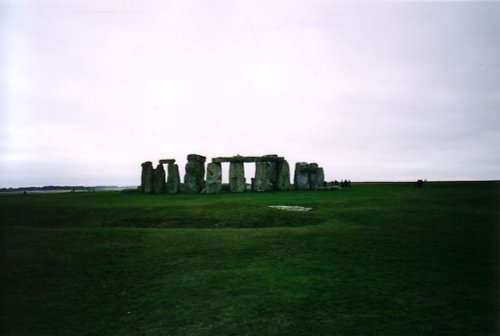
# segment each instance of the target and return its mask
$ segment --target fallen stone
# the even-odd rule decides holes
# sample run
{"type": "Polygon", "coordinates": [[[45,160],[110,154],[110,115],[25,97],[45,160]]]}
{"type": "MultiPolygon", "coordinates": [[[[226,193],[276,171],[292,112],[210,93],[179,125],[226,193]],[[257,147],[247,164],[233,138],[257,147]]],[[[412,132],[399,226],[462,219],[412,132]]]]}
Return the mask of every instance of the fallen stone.
{"type": "Polygon", "coordinates": [[[268,206],[269,208],[273,208],[281,210],[292,211],[302,212],[305,211],[311,211],[313,208],[304,207],[300,206],[291,206],[281,205],[278,205],[274,206],[268,206]]]}

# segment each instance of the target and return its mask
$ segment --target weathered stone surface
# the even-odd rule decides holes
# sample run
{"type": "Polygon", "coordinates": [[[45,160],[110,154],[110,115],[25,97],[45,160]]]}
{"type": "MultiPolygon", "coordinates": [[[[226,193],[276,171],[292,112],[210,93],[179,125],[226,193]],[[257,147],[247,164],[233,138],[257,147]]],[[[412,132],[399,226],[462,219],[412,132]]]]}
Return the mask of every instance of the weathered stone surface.
{"type": "Polygon", "coordinates": [[[197,161],[205,164],[206,158],[207,157],[196,154],[190,154],[187,156],[187,160],[190,161],[197,161]]]}
{"type": "Polygon", "coordinates": [[[148,161],[145,162],[141,164],[142,168],[141,179],[141,192],[146,193],[150,193],[154,192],[154,175],[152,162],[148,161]]]}
{"type": "Polygon", "coordinates": [[[311,189],[316,190],[324,187],[324,172],[323,168],[319,167],[316,166],[315,170],[314,172],[310,174],[310,179],[311,189]]]}
{"type": "Polygon", "coordinates": [[[169,164],[167,167],[167,171],[168,173],[167,178],[166,189],[169,194],[174,194],[179,192],[180,188],[180,179],[179,168],[177,164],[169,164]]]}
{"type": "Polygon", "coordinates": [[[160,159],[159,162],[161,164],[171,164],[175,163],[176,160],[174,159],[160,159]]]}
{"type": "Polygon", "coordinates": [[[294,181],[294,186],[295,190],[308,190],[310,189],[310,185],[309,174],[310,166],[308,163],[302,162],[297,162],[295,166],[294,181]]]}
{"type": "Polygon", "coordinates": [[[278,177],[278,168],[281,163],[282,165],[282,162],[269,162],[270,173],[270,177],[272,188],[271,190],[276,190],[277,181],[278,177]]]}
{"type": "Polygon", "coordinates": [[[165,193],[166,189],[165,180],[165,172],[164,168],[162,164],[158,164],[158,165],[154,171],[154,193],[158,194],[162,194],[165,193]]]}
{"type": "Polygon", "coordinates": [[[267,162],[255,162],[255,177],[252,181],[252,191],[268,191],[273,190],[273,184],[271,179],[272,171],[271,164],[267,162]]]}
{"type": "Polygon", "coordinates": [[[309,181],[310,189],[317,189],[316,185],[317,177],[318,164],[316,163],[310,163],[309,166],[309,181]]]}
{"type": "Polygon", "coordinates": [[[297,190],[306,190],[311,189],[316,190],[324,187],[324,172],[323,168],[318,167],[318,163],[312,163],[298,162],[296,166],[294,178],[295,188],[297,190]]]}
{"type": "Polygon", "coordinates": [[[230,191],[233,192],[241,192],[245,191],[246,183],[244,173],[244,166],[243,162],[231,162],[230,164],[229,173],[230,191]]]}
{"type": "Polygon", "coordinates": [[[214,163],[212,162],[207,164],[207,170],[206,185],[205,187],[206,193],[220,193],[222,190],[222,173],[221,164],[219,163],[214,163]]]}
{"type": "Polygon", "coordinates": [[[212,162],[217,163],[230,162],[228,163],[235,162],[249,163],[252,162],[280,162],[284,161],[284,157],[278,157],[277,155],[255,156],[244,156],[236,155],[238,156],[228,157],[220,157],[214,158],[213,157],[212,162]]]}
{"type": "Polygon", "coordinates": [[[283,191],[289,190],[290,188],[290,171],[289,164],[286,160],[276,165],[278,166],[277,167],[277,178],[275,186],[276,186],[276,190],[283,191]]]}
{"type": "Polygon", "coordinates": [[[184,178],[184,190],[189,193],[199,193],[204,188],[204,184],[205,166],[204,164],[206,157],[194,154],[191,154],[187,156],[188,161],[185,167],[186,171],[184,178]]]}

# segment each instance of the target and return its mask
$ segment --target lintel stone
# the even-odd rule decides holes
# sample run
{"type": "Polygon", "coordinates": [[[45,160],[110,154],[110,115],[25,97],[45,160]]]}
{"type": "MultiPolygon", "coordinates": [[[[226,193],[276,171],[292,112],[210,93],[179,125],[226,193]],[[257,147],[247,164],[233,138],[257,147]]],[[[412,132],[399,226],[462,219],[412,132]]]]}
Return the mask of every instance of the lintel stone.
{"type": "Polygon", "coordinates": [[[176,160],[174,159],[160,159],[159,162],[161,164],[171,164],[175,163],[176,160]]]}
{"type": "Polygon", "coordinates": [[[221,157],[213,158],[212,161],[214,163],[221,163],[225,162],[234,163],[241,163],[264,162],[282,162],[284,161],[284,157],[280,157],[276,155],[254,156],[244,156],[236,155],[238,156],[228,157],[221,157]]]}

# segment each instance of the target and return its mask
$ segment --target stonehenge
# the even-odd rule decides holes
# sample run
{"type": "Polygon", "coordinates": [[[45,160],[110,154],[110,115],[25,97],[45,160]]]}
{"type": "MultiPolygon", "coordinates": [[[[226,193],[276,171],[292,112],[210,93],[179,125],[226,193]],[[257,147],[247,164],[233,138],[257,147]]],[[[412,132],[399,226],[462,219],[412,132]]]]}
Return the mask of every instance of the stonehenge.
{"type": "Polygon", "coordinates": [[[151,161],[142,162],[141,184],[139,188],[142,193],[168,194],[175,194],[180,192],[191,193],[221,193],[223,188],[222,179],[222,163],[229,163],[229,192],[243,192],[249,189],[256,192],[299,190],[315,190],[324,188],[324,170],[315,163],[298,162],[295,166],[294,180],[293,187],[290,182],[290,167],[285,158],[277,155],[251,156],[243,156],[239,155],[228,157],[220,157],[212,158],[205,168],[206,157],[198,154],[188,154],[183,183],[180,178],[179,169],[175,159],[160,159],[155,169],[151,161]],[[255,176],[251,179],[251,183],[247,188],[244,163],[255,163],[255,176]],[[167,169],[163,169],[166,163],[167,169]]]}

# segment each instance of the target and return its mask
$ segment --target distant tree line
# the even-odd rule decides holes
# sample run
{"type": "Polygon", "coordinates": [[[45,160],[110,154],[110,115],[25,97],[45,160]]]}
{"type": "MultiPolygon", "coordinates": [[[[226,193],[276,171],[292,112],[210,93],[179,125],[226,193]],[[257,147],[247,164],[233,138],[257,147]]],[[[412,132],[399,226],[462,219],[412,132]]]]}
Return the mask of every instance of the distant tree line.
{"type": "Polygon", "coordinates": [[[113,186],[58,186],[45,186],[41,187],[30,187],[8,188],[0,188],[0,192],[12,192],[35,191],[58,191],[62,190],[81,191],[90,191],[106,189],[113,189],[119,187],[113,186]]]}

